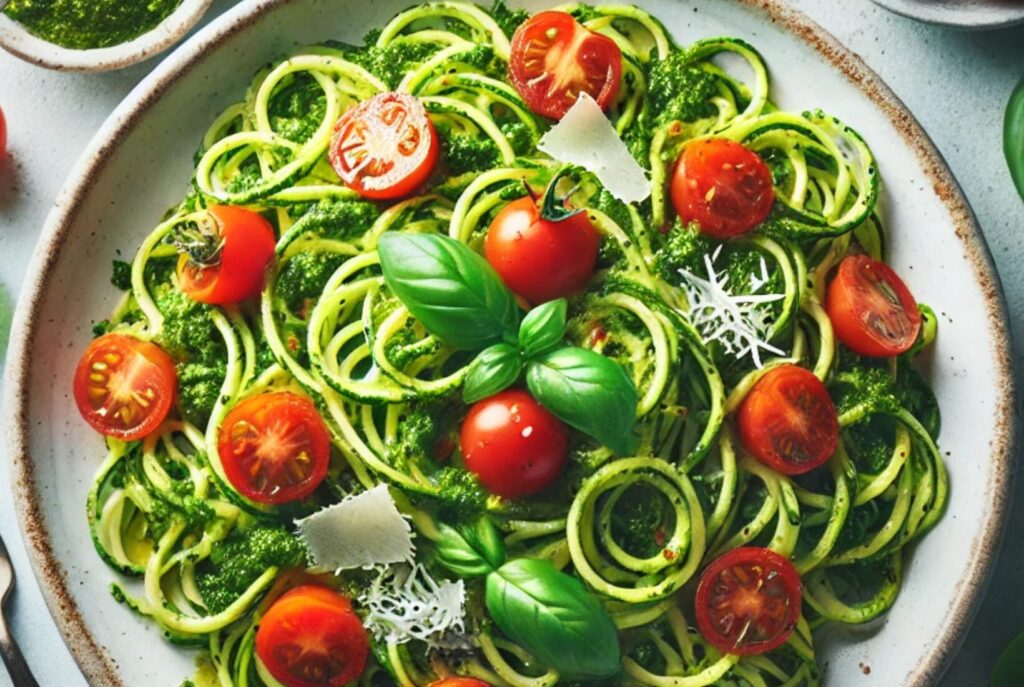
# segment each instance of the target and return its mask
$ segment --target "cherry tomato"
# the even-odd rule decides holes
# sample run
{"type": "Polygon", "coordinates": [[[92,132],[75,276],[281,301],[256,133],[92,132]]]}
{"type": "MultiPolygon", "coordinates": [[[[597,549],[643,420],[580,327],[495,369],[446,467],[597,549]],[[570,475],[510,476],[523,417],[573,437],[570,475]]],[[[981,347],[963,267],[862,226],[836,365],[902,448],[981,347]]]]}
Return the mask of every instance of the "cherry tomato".
{"type": "Polygon", "coordinates": [[[428,180],[438,160],[440,147],[437,135],[424,107],[416,97],[408,94],[391,92],[377,95],[346,111],[336,123],[328,157],[332,166],[344,184],[366,198],[385,200],[396,199],[410,194],[428,180]]]}
{"type": "Polygon", "coordinates": [[[901,278],[885,264],[863,255],[850,255],[843,260],[827,290],[826,307],[836,335],[842,343],[860,356],[887,357],[902,354],[911,348],[917,339],[923,321],[915,300],[901,278]]]}
{"type": "Polygon", "coordinates": [[[838,423],[835,407],[823,383],[811,372],[795,365],[787,364],[772,369],[757,381],[740,406],[736,418],[739,437],[746,451],[761,462],[779,472],[789,475],[805,473],[825,463],[834,452],[838,442],[838,423]]]}
{"type": "Polygon", "coordinates": [[[671,183],[671,197],[676,212],[685,223],[696,222],[703,233],[719,239],[725,239],[744,234],[766,219],[772,208],[774,200],[773,180],[769,168],[758,155],[741,144],[727,139],[701,139],[686,145],[679,157],[671,183]]]}
{"type": "Polygon", "coordinates": [[[586,213],[579,213],[561,221],[553,221],[542,218],[536,202],[529,196],[509,203],[495,218],[486,236],[484,248],[485,256],[511,290],[532,304],[537,304],[573,294],[585,288],[593,273],[599,252],[600,240],[586,213]]]}
{"type": "Polygon", "coordinates": [[[158,345],[123,334],[111,333],[95,339],[86,350],[79,361],[75,374],[73,386],[75,400],[80,412],[87,423],[100,433],[126,441],[138,440],[153,432],[163,421],[171,408],[177,384],[174,362],[158,345]]]}
{"type": "Polygon", "coordinates": [[[256,654],[272,676],[287,687],[342,687],[359,677],[364,671],[369,652],[369,638],[349,600],[338,592],[319,585],[304,585],[291,590],[277,599],[260,620],[255,639],[256,654]]]}
{"type": "Polygon", "coordinates": [[[487,683],[474,678],[462,677],[449,677],[431,683],[428,687],[492,687],[487,683]]]}
{"type": "Polygon", "coordinates": [[[511,389],[499,393],[472,406],[461,427],[460,443],[466,467],[478,476],[482,484],[492,492],[509,500],[537,493],[552,484],[562,472],[567,458],[568,433],[565,425],[541,405],[527,391],[511,389]]]}
{"type": "Polygon", "coordinates": [[[535,15],[518,28],[512,39],[509,68],[512,82],[531,110],[549,118],[560,119],[577,100],[580,93],[586,92],[595,99],[602,109],[607,109],[614,101],[620,87],[622,66],[621,51],[612,39],[588,30],[567,13],[558,11],[546,11],[535,15]]]}
{"type": "Polygon", "coordinates": [[[203,228],[203,236],[220,240],[221,250],[215,264],[198,266],[186,252],[181,253],[178,264],[178,276],[182,291],[194,300],[204,303],[218,305],[234,304],[258,295],[263,286],[266,268],[273,256],[276,244],[273,228],[267,220],[257,213],[240,207],[230,206],[212,206],[206,211],[209,225],[203,228]]]}
{"type": "Polygon", "coordinates": [[[5,117],[2,108],[0,108],[0,158],[4,157],[6,153],[7,137],[7,126],[5,117]]]}
{"type": "Polygon", "coordinates": [[[768,548],[742,547],[728,552],[711,563],[702,574],[696,591],[695,606],[698,628],[706,640],[723,653],[750,655],[766,653],[784,644],[791,635],[800,616],[802,587],[800,577],[791,562],[768,548]]]}
{"type": "Polygon", "coordinates": [[[270,504],[281,504],[305,498],[312,494],[326,476],[330,458],[330,440],[325,423],[310,400],[289,392],[275,392],[253,396],[236,405],[227,415],[220,430],[218,451],[226,477],[241,494],[254,501],[270,504]]]}

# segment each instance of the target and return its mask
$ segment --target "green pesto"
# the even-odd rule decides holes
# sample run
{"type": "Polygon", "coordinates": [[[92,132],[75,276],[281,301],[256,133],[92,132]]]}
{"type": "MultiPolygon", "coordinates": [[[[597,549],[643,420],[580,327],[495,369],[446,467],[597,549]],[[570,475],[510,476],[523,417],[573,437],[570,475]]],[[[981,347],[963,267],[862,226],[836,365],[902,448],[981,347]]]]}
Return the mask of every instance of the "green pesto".
{"type": "Polygon", "coordinates": [[[633,486],[619,502],[613,512],[611,525],[614,537],[628,553],[643,558],[648,558],[657,554],[663,547],[668,526],[664,510],[664,500],[656,490],[646,485],[633,486]]]}
{"type": "Polygon", "coordinates": [[[714,245],[713,240],[703,235],[693,226],[684,227],[677,217],[669,231],[662,235],[661,245],[657,247],[654,257],[655,269],[662,278],[671,283],[678,283],[680,278],[679,270],[684,269],[699,276],[705,274],[704,256],[712,252],[714,245]]]}
{"type": "Polygon", "coordinates": [[[153,29],[171,14],[180,4],[182,0],[12,0],[3,12],[22,25],[32,34],[46,41],[71,49],[89,49],[109,47],[129,41],[153,29]]]}
{"type": "Polygon", "coordinates": [[[472,473],[466,470],[454,467],[445,467],[437,474],[435,481],[438,486],[439,494],[436,499],[441,517],[454,522],[458,522],[479,514],[485,511],[488,495],[472,473]]]}
{"type": "Polygon", "coordinates": [[[662,124],[673,121],[691,122],[716,115],[716,108],[710,99],[718,93],[718,86],[715,77],[707,72],[692,65],[692,57],[686,50],[674,50],[666,59],[653,62],[649,74],[649,99],[658,124],[662,124]]]}
{"type": "Polygon", "coordinates": [[[391,89],[396,88],[404,76],[421,64],[438,51],[439,45],[432,43],[395,42],[383,47],[374,46],[378,32],[376,30],[365,37],[366,46],[346,55],[347,59],[361,66],[379,78],[391,89]]]}
{"type": "Polygon", "coordinates": [[[194,301],[183,293],[167,285],[156,294],[156,303],[164,317],[164,321],[159,342],[172,356],[179,360],[198,361],[209,361],[222,360],[226,358],[222,339],[213,322],[210,312],[210,307],[194,301]]]}
{"type": "Polygon", "coordinates": [[[473,135],[453,133],[446,130],[439,132],[442,156],[442,160],[449,175],[454,176],[470,172],[480,172],[492,169],[500,165],[500,153],[496,145],[490,138],[473,135]]]}
{"type": "Polygon", "coordinates": [[[323,200],[308,209],[296,223],[292,230],[311,232],[328,239],[350,241],[358,238],[367,232],[380,214],[380,210],[373,203],[353,200],[323,200]]]}
{"type": "Polygon", "coordinates": [[[178,402],[184,418],[196,426],[205,426],[217,400],[227,371],[225,362],[218,360],[207,362],[191,362],[177,364],[178,394],[178,402]]]}
{"type": "Polygon", "coordinates": [[[302,543],[284,528],[262,524],[256,524],[243,531],[236,530],[224,540],[215,544],[209,557],[198,565],[196,571],[196,582],[205,604],[210,611],[219,612],[226,608],[270,567],[287,568],[302,565],[306,560],[306,550],[302,543]]]}
{"type": "Polygon", "coordinates": [[[115,259],[113,260],[112,269],[111,284],[116,288],[123,291],[127,291],[131,289],[131,272],[132,268],[131,263],[115,259]]]}
{"type": "Polygon", "coordinates": [[[309,139],[316,131],[323,120],[326,108],[326,99],[322,89],[315,79],[307,74],[301,73],[291,78],[290,83],[276,90],[268,106],[271,127],[277,133],[294,142],[301,143],[309,139]]]}
{"type": "Polygon", "coordinates": [[[300,252],[293,256],[281,270],[275,285],[275,296],[292,308],[298,308],[308,299],[316,299],[321,293],[331,275],[347,258],[341,254],[329,252],[300,252]]]}

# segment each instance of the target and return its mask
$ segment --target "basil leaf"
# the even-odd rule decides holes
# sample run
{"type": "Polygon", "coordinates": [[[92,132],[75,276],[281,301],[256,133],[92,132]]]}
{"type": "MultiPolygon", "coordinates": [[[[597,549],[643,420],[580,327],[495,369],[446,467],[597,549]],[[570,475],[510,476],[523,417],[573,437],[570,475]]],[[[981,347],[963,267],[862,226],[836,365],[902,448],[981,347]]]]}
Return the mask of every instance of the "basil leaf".
{"type": "Polygon", "coordinates": [[[523,362],[518,350],[510,344],[500,343],[483,350],[470,365],[463,387],[463,399],[465,403],[471,404],[500,392],[514,383],[522,372],[523,362]]]}
{"type": "Polygon", "coordinates": [[[567,302],[564,298],[548,302],[534,308],[525,316],[520,326],[518,337],[519,346],[523,353],[523,357],[529,358],[545,352],[561,344],[564,338],[566,324],[567,302]]]}
{"type": "Polygon", "coordinates": [[[467,350],[479,350],[514,335],[519,321],[519,309],[512,294],[484,258],[460,242],[440,235],[389,232],[382,235],[378,241],[378,249],[385,280],[390,289],[429,332],[452,347],[467,350]]]}
{"type": "Polygon", "coordinates": [[[473,523],[455,528],[442,523],[439,527],[442,535],[437,544],[437,552],[438,562],[459,576],[467,578],[483,576],[493,572],[505,562],[506,552],[504,543],[499,532],[489,517],[483,516],[473,523]]]}
{"type": "Polygon", "coordinates": [[[991,687],[1018,687],[1024,683],[1024,633],[1015,638],[1007,647],[1003,653],[998,659],[995,665],[991,680],[991,687]]]}
{"type": "Polygon", "coordinates": [[[630,433],[634,423],[638,398],[634,384],[623,368],[612,360],[590,350],[574,347],[565,347],[549,352],[529,362],[526,377],[529,390],[540,403],[567,424],[591,436],[620,455],[629,453],[632,441],[630,433]]]}
{"type": "Polygon", "coordinates": [[[520,558],[509,562],[487,577],[485,600],[490,615],[505,634],[539,660],[569,679],[592,679],[612,676],[620,670],[620,649],[615,625],[597,598],[588,592],[581,581],[556,569],[550,561],[520,558]]]}

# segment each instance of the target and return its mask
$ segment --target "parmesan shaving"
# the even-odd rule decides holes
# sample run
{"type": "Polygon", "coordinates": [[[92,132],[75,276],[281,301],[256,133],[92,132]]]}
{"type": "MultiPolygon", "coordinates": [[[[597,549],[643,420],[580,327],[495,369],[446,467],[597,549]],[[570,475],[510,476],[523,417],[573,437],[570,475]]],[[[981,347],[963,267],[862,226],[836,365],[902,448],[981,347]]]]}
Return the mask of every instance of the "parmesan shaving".
{"type": "Polygon", "coordinates": [[[336,571],[412,561],[415,550],[409,523],[398,510],[386,486],[382,484],[367,491],[345,499],[296,522],[299,534],[306,544],[315,565],[328,570],[336,571]]]}
{"type": "Polygon", "coordinates": [[[435,648],[457,648],[466,644],[465,629],[465,590],[463,580],[436,582],[422,565],[390,567],[382,570],[376,579],[361,595],[358,600],[367,613],[363,622],[373,633],[378,641],[388,643],[404,643],[416,638],[435,648]]]}
{"type": "Polygon", "coordinates": [[[581,93],[577,100],[560,121],[545,134],[537,145],[539,150],[562,162],[581,166],[593,173],[613,196],[626,203],[633,203],[645,200],[651,193],[651,185],[644,170],[635,160],[595,100],[588,93],[581,93]]]}

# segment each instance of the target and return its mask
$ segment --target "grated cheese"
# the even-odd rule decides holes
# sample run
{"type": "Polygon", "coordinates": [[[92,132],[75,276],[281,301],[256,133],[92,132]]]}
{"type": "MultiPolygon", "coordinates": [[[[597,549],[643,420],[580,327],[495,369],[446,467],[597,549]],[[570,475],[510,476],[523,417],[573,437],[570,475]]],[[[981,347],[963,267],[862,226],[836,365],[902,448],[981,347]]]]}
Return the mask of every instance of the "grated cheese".
{"type": "Polygon", "coordinates": [[[367,611],[363,624],[373,632],[378,641],[392,643],[404,643],[414,639],[424,641],[433,647],[454,648],[464,646],[467,642],[465,635],[465,590],[463,580],[436,582],[422,565],[405,566],[383,568],[375,581],[363,592],[358,601],[367,611]]]}
{"type": "Polygon", "coordinates": [[[581,93],[577,100],[560,121],[545,134],[538,144],[538,149],[559,161],[581,166],[595,174],[608,191],[621,201],[629,203],[644,201],[651,193],[651,185],[644,170],[635,160],[598,104],[589,94],[581,93]]]}

